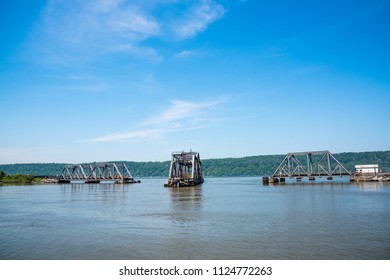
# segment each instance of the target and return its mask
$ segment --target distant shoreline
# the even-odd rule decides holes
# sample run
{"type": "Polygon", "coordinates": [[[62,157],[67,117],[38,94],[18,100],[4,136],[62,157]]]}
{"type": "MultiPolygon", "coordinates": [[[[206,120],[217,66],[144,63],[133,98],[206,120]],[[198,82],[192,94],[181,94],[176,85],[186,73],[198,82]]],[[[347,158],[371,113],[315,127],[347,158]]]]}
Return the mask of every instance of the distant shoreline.
{"type": "MultiPolygon", "coordinates": [[[[239,177],[262,176],[270,175],[274,172],[285,156],[280,154],[278,155],[269,155],[249,156],[237,158],[202,159],[203,173],[204,177],[239,177]]],[[[375,151],[371,152],[352,152],[334,153],[337,159],[350,171],[354,171],[357,164],[379,164],[380,168],[385,170],[390,169],[390,151],[375,151]]],[[[21,174],[33,174],[36,176],[55,176],[61,173],[65,163],[18,163],[14,164],[0,164],[0,170],[10,175],[21,174]]],[[[169,170],[169,161],[142,162],[128,161],[119,161],[125,163],[129,169],[133,177],[138,178],[167,178],[169,170]]],[[[118,161],[109,161],[112,162],[120,162],[118,161]]]]}

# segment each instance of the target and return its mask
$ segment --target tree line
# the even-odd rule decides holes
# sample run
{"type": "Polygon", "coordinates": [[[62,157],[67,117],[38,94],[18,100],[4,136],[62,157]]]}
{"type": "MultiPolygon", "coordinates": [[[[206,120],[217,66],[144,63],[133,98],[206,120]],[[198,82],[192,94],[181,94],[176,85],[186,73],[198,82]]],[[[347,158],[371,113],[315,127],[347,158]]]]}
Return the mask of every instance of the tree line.
{"type": "MultiPolygon", "coordinates": [[[[262,155],[260,156],[253,156],[237,158],[205,159],[202,160],[203,174],[206,177],[243,176],[267,176],[272,175],[286,155],[262,155]]],[[[390,171],[390,151],[379,151],[375,152],[353,152],[333,154],[349,171],[354,171],[354,166],[358,164],[379,164],[380,168],[386,170],[390,171]]],[[[10,164],[0,165],[0,170],[10,175],[23,174],[33,174],[37,176],[55,176],[61,173],[65,163],[28,163],[26,164],[10,164]]],[[[138,178],[151,177],[168,177],[170,161],[156,162],[145,162],[123,161],[127,166],[134,177],[138,178]]]]}
{"type": "Polygon", "coordinates": [[[0,184],[30,184],[37,183],[42,180],[40,178],[36,178],[36,176],[31,174],[15,174],[7,175],[4,171],[0,171],[0,184]]]}

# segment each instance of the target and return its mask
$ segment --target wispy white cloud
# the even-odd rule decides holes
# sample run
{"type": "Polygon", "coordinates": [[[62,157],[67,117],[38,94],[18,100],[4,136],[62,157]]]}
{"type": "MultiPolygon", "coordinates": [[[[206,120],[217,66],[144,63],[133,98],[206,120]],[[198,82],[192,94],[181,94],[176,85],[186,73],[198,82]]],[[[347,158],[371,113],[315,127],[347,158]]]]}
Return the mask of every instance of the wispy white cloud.
{"type": "Polygon", "coordinates": [[[103,55],[123,54],[148,60],[154,62],[161,62],[163,59],[157,48],[146,40],[152,38],[181,40],[195,36],[206,29],[211,23],[221,18],[225,12],[224,7],[212,0],[199,0],[182,3],[178,1],[141,1],[119,0],[76,0],[72,1],[60,0],[50,0],[43,12],[43,17],[32,34],[30,45],[34,51],[28,50],[28,55],[35,54],[31,57],[36,57],[38,52],[40,61],[58,64],[70,64],[80,61],[93,60],[103,55]],[[160,11],[176,8],[179,12],[174,15],[160,11]]]}
{"type": "Polygon", "coordinates": [[[190,120],[194,120],[196,116],[202,113],[205,109],[211,108],[221,101],[196,102],[192,102],[180,100],[172,100],[169,107],[159,115],[152,118],[145,123],[150,124],[163,124],[170,123],[186,119],[190,120]]]}
{"type": "Polygon", "coordinates": [[[35,31],[34,38],[36,44],[36,48],[47,58],[52,62],[56,63],[65,62],[71,58],[72,62],[78,59],[82,60],[94,58],[94,54],[120,53],[121,52],[130,53],[134,55],[147,56],[151,54],[150,47],[142,50],[136,45],[143,40],[160,34],[160,23],[140,7],[132,1],[106,0],[84,0],[68,1],[50,0],[43,13],[43,20],[35,31]]]}
{"type": "Polygon", "coordinates": [[[183,50],[175,53],[173,57],[176,59],[184,59],[196,57],[200,57],[204,56],[208,54],[207,51],[205,51],[201,49],[193,49],[191,50],[183,50]]]}
{"type": "Polygon", "coordinates": [[[174,57],[177,58],[187,58],[193,56],[194,56],[195,52],[191,50],[185,50],[181,51],[175,54],[174,57]]]}
{"type": "Polygon", "coordinates": [[[150,94],[155,94],[161,92],[161,91],[164,87],[155,77],[154,73],[140,73],[139,75],[140,77],[134,85],[139,91],[150,94]]]}
{"type": "Polygon", "coordinates": [[[132,132],[117,133],[109,134],[99,137],[93,139],[89,139],[82,142],[112,142],[125,141],[130,139],[141,138],[146,138],[155,137],[161,134],[161,131],[158,129],[145,129],[147,130],[130,131],[132,132]]]}
{"type": "Polygon", "coordinates": [[[141,47],[134,44],[122,44],[112,48],[111,51],[116,53],[120,53],[140,58],[151,63],[160,63],[164,61],[164,57],[160,54],[159,54],[157,50],[151,47],[141,47]]]}
{"type": "Polygon", "coordinates": [[[175,20],[172,27],[175,33],[179,38],[183,39],[192,37],[203,31],[207,28],[209,24],[221,18],[226,12],[223,6],[219,4],[214,1],[208,0],[204,0],[198,2],[189,9],[186,15],[182,18],[175,20]]]}
{"type": "Polygon", "coordinates": [[[140,124],[143,129],[120,133],[109,134],[94,138],[85,140],[84,142],[110,142],[125,141],[133,139],[150,139],[160,137],[172,132],[196,130],[210,126],[212,122],[215,123],[215,118],[207,118],[207,112],[225,100],[223,97],[222,99],[200,102],[193,102],[181,100],[174,100],[170,101],[170,106],[162,111],[159,115],[154,116],[140,124]]]}

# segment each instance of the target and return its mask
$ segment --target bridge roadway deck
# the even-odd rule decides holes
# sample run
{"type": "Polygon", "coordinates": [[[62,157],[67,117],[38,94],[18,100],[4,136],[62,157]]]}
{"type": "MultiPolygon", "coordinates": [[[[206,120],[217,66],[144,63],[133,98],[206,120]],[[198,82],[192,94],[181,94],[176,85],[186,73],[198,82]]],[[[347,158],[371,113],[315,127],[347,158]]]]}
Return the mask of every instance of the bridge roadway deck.
{"type": "Polygon", "coordinates": [[[339,173],[330,175],[326,173],[317,173],[313,174],[301,173],[303,174],[299,174],[285,175],[287,174],[275,175],[271,176],[271,178],[291,178],[308,177],[330,177],[345,176],[349,176],[352,174],[348,173],[339,173]]]}
{"type": "Polygon", "coordinates": [[[108,183],[123,184],[127,184],[138,183],[142,182],[140,180],[128,179],[123,180],[119,179],[58,179],[58,183],[61,184],[81,183],[90,184],[108,183]]]}

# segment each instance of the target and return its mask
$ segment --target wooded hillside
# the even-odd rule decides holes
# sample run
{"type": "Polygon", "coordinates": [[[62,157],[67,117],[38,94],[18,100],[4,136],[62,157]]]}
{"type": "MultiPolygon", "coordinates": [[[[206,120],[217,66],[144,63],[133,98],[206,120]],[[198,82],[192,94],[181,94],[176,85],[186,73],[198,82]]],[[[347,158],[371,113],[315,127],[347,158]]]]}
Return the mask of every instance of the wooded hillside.
{"type": "MultiPolygon", "coordinates": [[[[255,176],[272,175],[285,156],[286,155],[263,155],[261,156],[254,156],[238,158],[206,159],[202,159],[203,169],[204,177],[240,176],[255,176]]],[[[354,166],[358,164],[379,164],[380,168],[390,171],[390,151],[379,151],[377,152],[341,153],[333,155],[349,170],[354,172],[354,166]]],[[[7,174],[33,174],[38,176],[47,175],[57,175],[61,173],[64,163],[30,163],[28,164],[12,164],[0,165],[0,169],[7,174]]],[[[125,161],[126,164],[134,177],[167,177],[169,170],[169,161],[159,162],[141,162],[125,161]]]]}

